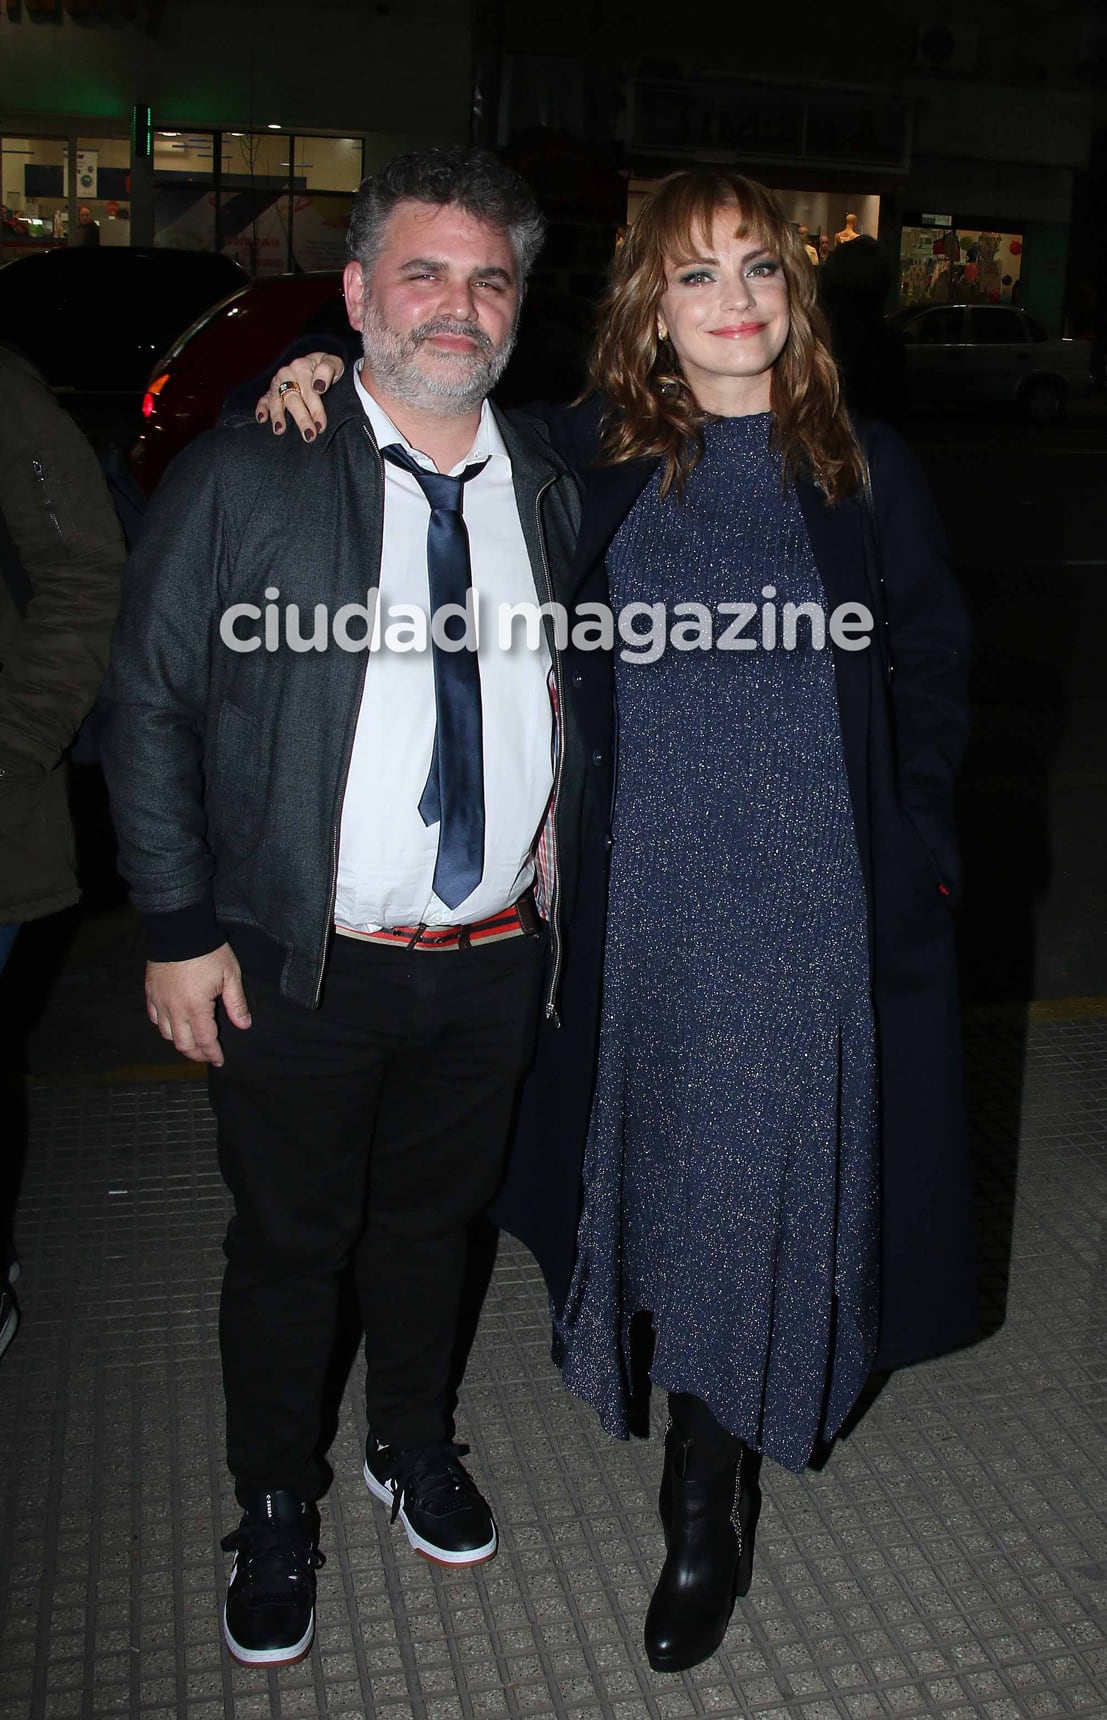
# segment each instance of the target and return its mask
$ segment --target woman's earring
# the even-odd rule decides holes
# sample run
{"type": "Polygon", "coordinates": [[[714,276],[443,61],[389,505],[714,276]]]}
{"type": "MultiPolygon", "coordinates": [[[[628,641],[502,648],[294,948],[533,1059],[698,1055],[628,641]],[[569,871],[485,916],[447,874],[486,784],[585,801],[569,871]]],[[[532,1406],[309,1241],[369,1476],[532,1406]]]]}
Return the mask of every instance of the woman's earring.
{"type": "Polygon", "coordinates": [[[666,328],[659,323],[657,327],[657,338],[659,342],[665,342],[668,338],[668,332],[666,328]]]}

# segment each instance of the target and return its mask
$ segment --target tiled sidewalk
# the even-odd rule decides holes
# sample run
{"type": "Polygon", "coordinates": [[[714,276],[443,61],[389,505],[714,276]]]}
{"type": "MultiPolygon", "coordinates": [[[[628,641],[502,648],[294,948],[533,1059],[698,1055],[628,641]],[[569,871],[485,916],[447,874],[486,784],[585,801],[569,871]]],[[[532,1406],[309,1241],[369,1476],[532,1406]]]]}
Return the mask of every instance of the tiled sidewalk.
{"type": "Polygon", "coordinates": [[[971,1352],[894,1377],[824,1469],[801,1480],[768,1468],[753,1588],[715,1659],[684,1677],[650,1674],[640,1648],[641,1622],[662,1549],[654,1502],[660,1443],[613,1445],[563,1389],[549,1361],[545,1297],[528,1255],[504,1244],[468,1371],[458,1425],[502,1525],[502,1552],[491,1565],[450,1575],[415,1558],[360,1482],[361,1413],[356,1367],[332,1453],[337,1480],[324,1503],[318,1642],[310,1660],[276,1675],[236,1668],[221,1648],[217,1622],[226,1569],[218,1537],[237,1520],[221,1460],[222,1416],[215,1325],[225,1207],[202,1084],[34,1090],[32,1148],[20,1218],[22,1327],[0,1366],[0,1720],[83,1720],[103,1716],[380,1716],[382,1720],[473,1720],[479,1716],[624,1720],[701,1715],[787,1720],[862,1720],[867,1717],[1107,1716],[1107,1018],[1093,1010],[1078,1019],[1035,1022],[1023,1069],[1022,1032],[1010,1017],[979,1018],[970,1036],[990,1323],[999,1322],[1010,1255],[1005,1324],[971,1352]],[[1012,1130],[1020,1084],[1023,1101],[1016,1184],[1012,1130]]]}

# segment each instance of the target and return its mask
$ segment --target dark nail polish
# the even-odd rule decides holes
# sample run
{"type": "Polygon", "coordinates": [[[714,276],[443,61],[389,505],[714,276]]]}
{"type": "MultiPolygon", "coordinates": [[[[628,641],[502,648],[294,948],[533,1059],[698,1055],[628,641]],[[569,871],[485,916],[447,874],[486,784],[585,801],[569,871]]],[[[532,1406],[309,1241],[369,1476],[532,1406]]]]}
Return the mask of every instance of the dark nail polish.
{"type": "Polygon", "coordinates": [[[305,430],[303,434],[305,442],[310,442],[315,439],[315,430],[305,430]]]}
{"type": "Polygon", "coordinates": [[[260,424],[264,423],[265,419],[265,415],[261,412],[256,413],[256,421],[260,424]]]}
{"type": "Polygon", "coordinates": [[[325,392],[326,388],[326,384],[320,379],[316,379],[313,383],[313,388],[321,394],[325,392]]]}

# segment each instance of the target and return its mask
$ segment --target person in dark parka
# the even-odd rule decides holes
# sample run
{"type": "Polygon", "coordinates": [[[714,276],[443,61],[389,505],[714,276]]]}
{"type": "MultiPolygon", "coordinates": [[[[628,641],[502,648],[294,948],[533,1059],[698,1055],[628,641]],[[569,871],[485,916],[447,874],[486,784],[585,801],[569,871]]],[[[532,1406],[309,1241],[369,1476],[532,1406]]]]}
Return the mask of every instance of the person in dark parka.
{"type": "MultiPolygon", "coordinates": [[[[68,750],[94,699],[107,659],[125,552],[121,530],[94,451],[34,366],[13,347],[0,342],[0,390],[5,408],[0,420],[0,973],[22,926],[72,906],[79,898],[74,832],[67,795],[68,750]]],[[[15,1333],[18,1317],[11,1285],[19,1275],[11,1228],[22,1145],[16,1146],[10,1099],[4,1094],[5,1150],[0,1156],[0,1354],[15,1333]]]]}
{"type": "MultiPolygon", "coordinates": [[[[603,402],[543,414],[560,449],[587,478],[571,595],[591,588],[605,562],[623,592],[629,543],[640,559],[681,504],[658,484],[674,474],[687,485],[691,517],[705,495],[717,513],[730,505],[719,457],[734,461],[731,491],[741,490],[766,451],[754,437],[737,452],[721,439],[764,417],[796,506],[778,519],[768,488],[757,503],[774,536],[740,518],[732,535],[773,556],[787,536],[808,577],[812,561],[829,613],[848,603],[864,605],[876,619],[871,649],[834,652],[830,690],[846,801],[828,801],[851,839],[835,851],[855,938],[827,946],[841,957],[864,950],[867,1005],[848,1022],[858,1047],[854,1159],[865,1182],[865,1019],[876,1037],[879,1232],[856,1274],[863,1288],[879,1267],[879,1300],[858,1296],[858,1348],[846,1370],[853,1396],[867,1368],[903,1366],[970,1340],[976,1329],[972,1232],[960,1080],[952,920],[958,889],[951,788],[966,729],[967,629],[963,605],[946,569],[942,534],[916,465],[895,432],[846,420],[805,265],[772,196],[734,175],[677,175],[637,224],[618,261],[595,373],[603,402]],[[612,325],[645,309],[634,342],[646,369],[620,392],[612,325]],[[648,229],[665,221],[693,235],[649,282],[648,229]],[[676,290],[702,288],[709,305],[703,325],[664,328],[676,290]],[[716,404],[718,375],[758,381],[738,407],[716,404]],[[797,390],[804,366],[819,378],[817,409],[797,390]]],[[[590,1198],[612,1202],[612,1178],[628,1177],[606,1233],[586,1204],[580,1256],[566,1306],[566,1213],[575,1213],[582,1121],[594,1081],[589,1049],[597,1005],[597,951],[604,895],[604,857],[584,853],[560,996],[563,1028],[543,1035],[496,1216],[532,1246],[549,1278],[569,1357],[587,1352],[571,1376],[614,1424],[607,1386],[625,1364],[623,1316],[643,1306],[639,1284],[598,1302],[593,1287],[625,1249],[637,1249],[633,1158],[599,1152],[606,1044],[585,1178],[590,1198]],[[583,1306],[597,1336],[581,1346],[583,1306]]],[[[757,1482],[742,1480],[742,1445],[768,1449],[761,1428],[735,1435],[744,1410],[663,1375],[673,1416],[660,1501],[670,1550],[646,1625],[651,1664],[676,1671],[710,1654],[724,1633],[736,1590],[748,1583],[757,1482]]],[[[665,884],[647,861],[616,872],[610,919],[617,954],[628,913],[665,884]]],[[[745,908],[722,851],[714,875],[725,882],[708,925],[722,936],[745,908]]],[[[681,737],[658,711],[650,737],[660,759],[681,737]]],[[[837,1276],[827,1372],[843,1320],[849,1286],[837,1276]]],[[[642,836],[635,807],[624,792],[615,832],[642,836]]],[[[790,1319],[807,1292],[799,1279],[776,1283],[790,1319]]],[[[635,1080],[649,1075],[641,1039],[625,1090],[632,1112],[635,1080]]],[[[733,1008],[739,1009],[757,974],[734,973],[733,1008]]],[[[678,826],[673,852],[700,836],[694,820],[678,826]]],[[[620,758],[640,740],[624,711],[620,758]]],[[[606,1011],[622,977],[609,952],[606,1011]]],[[[666,959],[663,925],[652,925],[649,951],[666,959]]],[[[686,1167],[660,1159],[662,1187],[686,1167]]],[[[703,1209],[724,1230],[735,1208],[703,1209]]],[[[849,1399],[840,1397],[826,1433],[840,1426],[849,1399]]],[[[708,1323],[693,1295],[686,1324],[708,1323]]],[[[787,1217],[794,1232],[808,1221],[802,1206],[787,1217]]],[[[597,713],[596,753],[606,744],[597,713]]]]}
{"type": "Polygon", "coordinates": [[[79,899],[72,826],[66,792],[66,756],[77,729],[89,711],[105,667],[125,554],[122,532],[95,453],[79,429],[54,398],[41,375],[21,354],[0,342],[0,383],[7,406],[0,426],[0,951],[15,927],[67,908],[79,899]]]}

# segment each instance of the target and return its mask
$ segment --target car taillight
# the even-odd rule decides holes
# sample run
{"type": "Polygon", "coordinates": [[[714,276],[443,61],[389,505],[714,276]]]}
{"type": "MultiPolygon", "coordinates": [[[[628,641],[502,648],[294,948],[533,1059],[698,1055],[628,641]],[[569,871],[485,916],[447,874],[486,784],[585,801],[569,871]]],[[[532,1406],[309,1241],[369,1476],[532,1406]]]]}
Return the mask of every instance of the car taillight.
{"type": "Polygon", "coordinates": [[[169,373],[163,373],[153,380],[144,394],[141,409],[144,417],[149,418],[155,414],[157,402],[157,398],[169,380],[169,373]]]}

